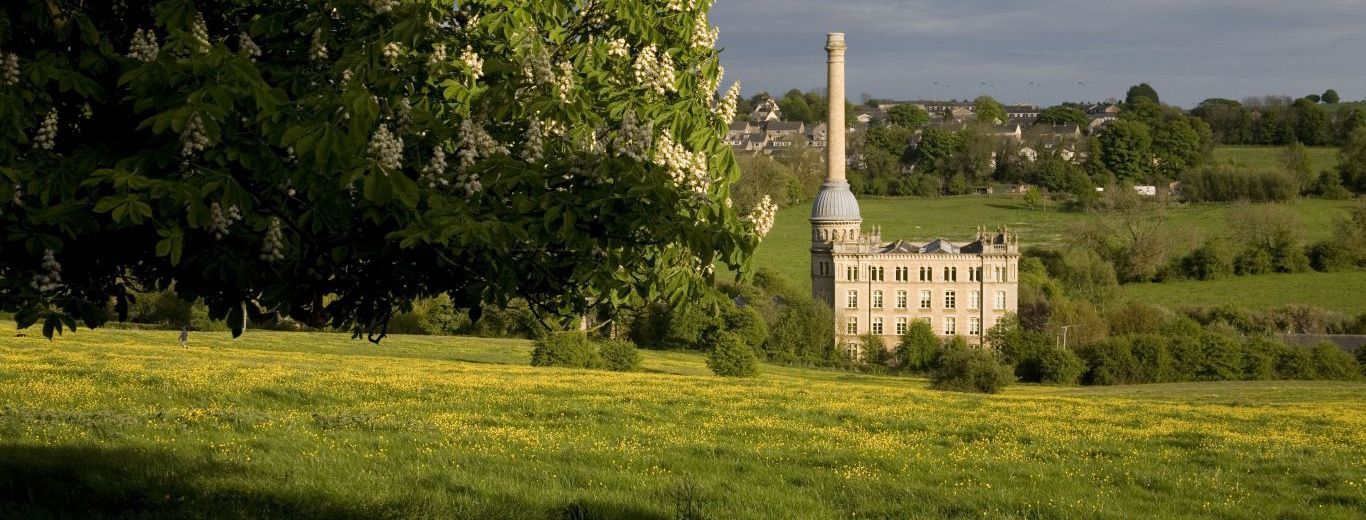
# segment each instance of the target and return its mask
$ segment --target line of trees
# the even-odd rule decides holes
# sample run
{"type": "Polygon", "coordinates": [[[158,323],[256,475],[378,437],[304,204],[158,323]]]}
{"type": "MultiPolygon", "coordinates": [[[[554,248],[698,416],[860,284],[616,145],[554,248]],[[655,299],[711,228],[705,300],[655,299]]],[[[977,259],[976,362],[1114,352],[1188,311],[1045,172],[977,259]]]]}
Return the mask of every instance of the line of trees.
{"type": "Polygon", "coordinates": [[[1366,108],[1359,104],[1343,104],[1331,110],[1318,102],[1336,103],[1337,93],[1331,89],[1321,96],[1312,95],[1296,99],[1284,96],[1268,96],[1240,101],[1222,98],[1208,98],[1191,110],[1191,114],[1209,124],[1215,143],[1234,145],[1285,145],[1296,142],[1311,146],[1342,145],[1356,129],[1366,127],[1366,108]]]}

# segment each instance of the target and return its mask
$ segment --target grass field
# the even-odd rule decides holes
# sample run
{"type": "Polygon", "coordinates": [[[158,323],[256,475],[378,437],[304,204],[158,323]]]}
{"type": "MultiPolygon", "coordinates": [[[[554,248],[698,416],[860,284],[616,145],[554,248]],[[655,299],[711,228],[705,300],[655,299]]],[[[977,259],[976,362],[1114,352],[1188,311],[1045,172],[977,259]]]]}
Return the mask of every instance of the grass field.
{"type": "MultiPolygon", "coordinates": [[[[1283,168],[1281,157],[1286,147],[1266,146],[1221,146],[1214,149],[1213,156],[1216,161],[1230,161],[1236,164],[1252,167],[1283,168]]],[[[1313,147],[1308,149],[1312,173],[1317,173],[1323,170],[1336,168],[1339,163],[1339,148],[1331,147],[1313,147]]]]}
{"type": "Polygon", "coordinates": [[[708,375],[699,355],[647,352],[643,374],[529,368],[526,342],[451,338],[393,337],[377,347],[339,335],[257,332],[232,342],[223,334],[195,334],[190,349],[176,347],[173,332],[83,331],[50,342],[34,337],[0,339],[0,517],[147,518],[986,518],[1051,519],[1210,518],[1348,519],[1366,516],[1366,426],[1362,383],[1288,382],[1178,384],[1103,388],[1012,387],[998,396],[929,392],[924,381],[767,366],[755,380],[726,380],[708,375]]]}
{"type": "MultiPolygon", "coordinates": [[[[860,197],[859,201],[865,228],[880,224],[884,240],[903,238],[924,242],[941,237],[956,241],[966,241],[972,237],[976,226],[983,225],[993,228],[1004,224],[1020,233],[1022,246],[1056,247],[1064,243],[1070,226],[1095,218],[1091,214],[1045,209],[1030,210],[1018,196],[999,195],[991,197],[972,196],[933,198],[882,198],[860,197]]],[[[755,266],[774,270],[799,287],[809,287],[810,205],[803,203],[779,211],[774,228],[756,253],[755,266]]],[[[1225,234],[1229,204],[1189,204],[1168,210],[1172,229],[1193,231],[1203,237],[1225,234]]],[[[1353,201],[1305,199],[1287,204],[1301,216],[1304,240],[1311,242],[1327,238],[1335,220],[1343,217],[1353,201]]]]}
{"type": "Polygon", "coordinates": [[[1174,309],[1186,305],[1219,305],[1234,303],[1244,307],[1265,309],[1294,304],[1308,305],[1354,315],[1366,313],[1366,272],[1357,272],[1275,274],[1247,277],[1239,277],[1208,281],[1188,281],[1157,284],[1131,284],[1123,286],[1125,294],[1137,300],[1160,304],[1174,309]]]}

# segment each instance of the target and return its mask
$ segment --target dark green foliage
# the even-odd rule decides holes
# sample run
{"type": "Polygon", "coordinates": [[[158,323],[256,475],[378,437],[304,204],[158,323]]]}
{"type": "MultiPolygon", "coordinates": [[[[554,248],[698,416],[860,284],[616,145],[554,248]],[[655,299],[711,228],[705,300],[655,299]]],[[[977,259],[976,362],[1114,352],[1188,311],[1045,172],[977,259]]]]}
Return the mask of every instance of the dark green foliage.
{"type": "Polygon", "coordinates": [[[1199,337],[1199,343],[1203,362],[1196,371],[1195,376],[1196,380],[1209,381],[1238,380],[1242,373],[1242,358],[1238,341],[1235,337],[1212,330],[1208,330],[1199,337]]]}
{"type": "Polygon", "coordinates": [[[1215,239],[1207,242],[1194,250],[1179,262],[1183,276],[1199,280],[1213,280],[1227,277],[1234,274],[1234,256],[1232,248],[1223,239],[1215,239]]]}
{"type": "Polygon", "coordinates": [[[707,365],[716,375],[730,377],[752,377],[758,373],[758,360],[753,349],[746,344],[739,336],[728,332],[719,332],[711,336],[712,342],[706,361],[707,365]]]}
{"type": "Polygon", "coordinates": [[[1335,89],[1330,88],[1325,91],[1320,97],[1322,102],[1328,104],[1336,104],[1340,101],[1340,97],[1338,93],[1335,89]]]}
{"type": "Polygon", "coordinates": [[[1267,249],[1260,247],[1253,247],[1243,251],[1235,260],[1234,265],[1234,270],[1237,275],[1252,275],[1263,274],[1271,272],[1274,268],[1272,255],[1267,249]]]}
{"type": "Polygon", "coordinates": [[[1355,358],[1332,343],[1326,342],[1321,342],[1311,348],[1311,357],[1313,361],[1315,379],[1326,380],[1354,380],[1360,378],[1360,368],[1355,358]]]}
{"type": "Polygon", "coordinates": [[[1146,383],[1159,383],[1177,380],[1176,372],[1173,366],[1175,362],[1169,349],[1167,341],[1163,336],[1151,334],[1135,335],[1130,338],[1130,351],[1135,363],[1133,374],[1135,381],[1146,383]]]}
{"type": "Polygon", "coordinates": [[[941,352],[940,343],[930,324],[921,320],[912,320],[906,333],[902,335],[894,353],[894,357],[897,369],[904,372],[925,372],[931,369],[936,363],[941,352]]]}
{"type": "Polygon", "coordinates": [[[889,124],[910,128],[922,125],[929,121],[929,115],[924,109],[917,105],[909,104],[900,104],[890,108],[887,112],[887,120],[889,124]]]}
{"type": "Polygon", "coordinates": [[[1085,367],[1079,357],[1071,349],[1061,348],[1041,349],[1036,361],[1038,368],[1039,382],[1047,384],[1070,385],[1076,385],[1079,381],[1085,367]]]}
{"type": "Polygon", "coordinates": [[[1324,272],[1345,271],[1355,267],[1355,258],[1351,251],[1339,241],[1333,240],[1324,240],[1313,245],[1309,248],[1308,255],[1310,264],[1314,270],[1324,272]]]}
{"type": "Polygon", "coordinates": [[[859,346],[861,354],[860,360],[865,368],[874,373],[882,373],[887,371],[890,354],[887,349],[886,343],[881,335],[871,334],[864,334],[859,337],[859,346]]]}
{"type": "Polygon", "coordinates": [[[1119,120],[1106,125],[1097,138],[1101,149],[1099,156],[1105,168],[1119,179],[1126,180],[1139,180],[1146,179],[1152,167],[1153,139],[1148,126],[1138,121],[1119,120]]]}
{"type": "Polygon", "coordinates": [[[977,97],[974,101],[974,115],[976,120],[980,122],[999,124],[1004,122],[1009,118],[1003,105],[991,96],[984,95],[977,97]]]}
{"type": "Polygon", "coordinates": [[[1230,164],[1222,163],[1188,170],[1181,177],[1183,193],[1186,200],[1194,202],[1230,202],[1234,201],[1275,202],[1292,200],[1300,195],[1300,183],[1292,174],[1280,169],[1250,169],[1230,164]]]}
{"type": "Polygon", "coordinates": [[[1366,125],[1357,128],[1348,135],[1341,150],[1340,173],[1342,184],[1355,193],[1366,193],[1366,125]]]}
{"type": "Polygon", "coordinates": [[[1074,106],[1062,105],[1047,108],[1040,113],[1039,117],[1035,120],[1034,124],[1039,125],[1075,125],[1084,128],[1090,123],[1090,119],[1085,112],[1074,106]]]}
{"type": "Polygon", "coordinates": [[[534,342],[531,358],[531,365],[543,367],[588,368],[596,369],[603,367],[603,360],[599,355],[595,346],[583,332],[557,332],[534,342]]]}
{"type": "Polygon", "coordinates": [[[757,348],[764,343],[769,334],[767,325],[763,317],[753,308],[748,306],[742,307],[732,304],[723,307],[722,318],[725,329],[735,334],[750,347],[757,348]]]}
{"type": "Polygon", "coordinates": [[[1100,341],[1077,349],[1077,354],[1084,362],[1087,367],[1082,379],[1085,384],[1094,385],[1111,385],[1137,383],[1137,362],[1131,350],[1131,342],[1128,338],[1118,337],[1100,341]]]}
{"type": "Polygon", "coordinates": [[[1242,367],[1242,379],[1249,380],[1268,380],[1276,378],[1280,350],[1288,347],[1282,343],[1263,337],[1250,338],[1243,346],[1241,363],[1242,367]]]}
{"type": "Polygon", "coordinates": [[[1141,84],[1130,87],[1126,94],[1125,105],[1129,107],[1133,107],[1138,104],[1140,99],[1145,99],[1154,104],[1160,103],[1160,99],[1155,89],[1147,83],[1141,83],[1141,84]]]}
{"type": "Polygon", "coordinates": [[[598,353],[602,360],[604,368],[613,371],[626,372],[633,371],[639,368],[641,361],[641,355],[636,345],[627,341],[609,339],[599,343],[598,353]]]}
{"type": "Polygon", "coordinates": [[[931,374],[931,387],[935,389],[964,392],[997,393],[1015,379],[1011,367],[1000,362],[989,352],[978,348],[954,346],[945,349],[940,361],[931,374]]]}

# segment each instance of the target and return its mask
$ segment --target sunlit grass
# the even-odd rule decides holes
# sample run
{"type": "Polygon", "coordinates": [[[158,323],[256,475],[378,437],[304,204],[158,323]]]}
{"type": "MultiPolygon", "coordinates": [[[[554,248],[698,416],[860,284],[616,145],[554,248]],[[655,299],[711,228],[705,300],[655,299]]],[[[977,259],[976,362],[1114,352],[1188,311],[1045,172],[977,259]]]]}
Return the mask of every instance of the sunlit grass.
{"type": "Polygon", "coordinates": [[[528,368],[529,345],[523,341],[394,336],[378,347],[339,335],[250,332],[234,342],[224,334],[193,334],[188,350],[177,347],[174,331],[83,331],[49,342],[33,336],[0,341],[0,516],[279,517],[347,518],[1117,518],[1359,518],[1366,510],[1366,429],[1361,383],[1210,383],[1093,389],[1017,386],[996,397],[928,391],[924,380],[767,366],[757,380],[729,380],[710,376],[696,354],[647,352],[641,374],[528,368]]]}

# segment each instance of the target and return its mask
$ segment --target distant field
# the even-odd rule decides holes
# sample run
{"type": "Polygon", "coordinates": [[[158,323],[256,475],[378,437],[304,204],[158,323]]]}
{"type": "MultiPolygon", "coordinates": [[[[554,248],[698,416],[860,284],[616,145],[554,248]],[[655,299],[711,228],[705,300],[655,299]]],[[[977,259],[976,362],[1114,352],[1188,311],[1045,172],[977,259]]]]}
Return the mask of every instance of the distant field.
{"type": "Polygon", "coordinates": [[[1113,520],[1126,519],[1359,519],[1366,515],[1366,414],[1362,414],[1363,382],[1227,382],[1096,388],[1015,386],[994,397],[929,391],[922,380],[768,366],[753,381],[711,377],[697,354],[645,352],[644,372],[627,374],[529,367],[527,342],[462,338],[392,336],[378,347],[337,334],[251,332],[234,342],[224,333],[195,333],[187,350],[175,345],[175,331],[81,331],[50,342],[37,337],[14,338],[12,322],[0,327],[0,518],[238,518],[685,519],[852,518],[1113,520]]]}
{"type": "Polygon", "coordinates": [[[1294,304],[1308,305],[1355,315],[1366,312],[1366,271],[1356,272],[1276,274],[1245,277],[1237,277],[1211,281],[1190,281],[1155,284],[1132,284],[1124,286],[1125,294],[1135,299],[1175,308],[1185,305],[1219,305],[1233,303],[1244,307],[1264,309],[1294,304]]]}
{"type": "MultiPolygon", "coordinates": [[[[865,228],[874,225],[882,226],[884,240],[903,238],[925,242],[941,237],[956,241],[966,241],[972,237],[976,226],[983,225],[992,228],[1004,224],[1020,233],[1022,246],[1055,247],[1064,244],[1069,226],[1093,219],[1094,215],[1047,209],[1029,210],[1018,196],[999,195],[991,197],[972,196],[933,198],[859,198],[865,228]]],[[[809,250],[810,244],[809,203],[802,203],[779,211],[773,230],[756,253],[755,266],[771,269],[781,274],[797,287],[809,287],[809,250]]],[[[1224,233],[1229,204],[1189,204],[1168,210],[1173,229],[1191,230],[1205,237],[1224,233]]],[[[1344,215],[1353,202],[1308,199],[1286,204],[1301,216],[1306,241],[1317,241],[1328,237],[1333,222],[1344,215]]]]}
{"type": "MultiPolygon", "coordinates": [[[[1278,168],[1282,167],[1281,157],[1286,147],[1262,146],[1221,146],[1215,148],[1213,154],[1216,161],[1229,161],[1251,167],[1259,167],[1278,168]]],[[[1323,170],[1336,168],[1339,163],[1339,149],[1334,147],[1313,147],[1308,149],[1312,171],[1317,173],[1323,170]]]]}

